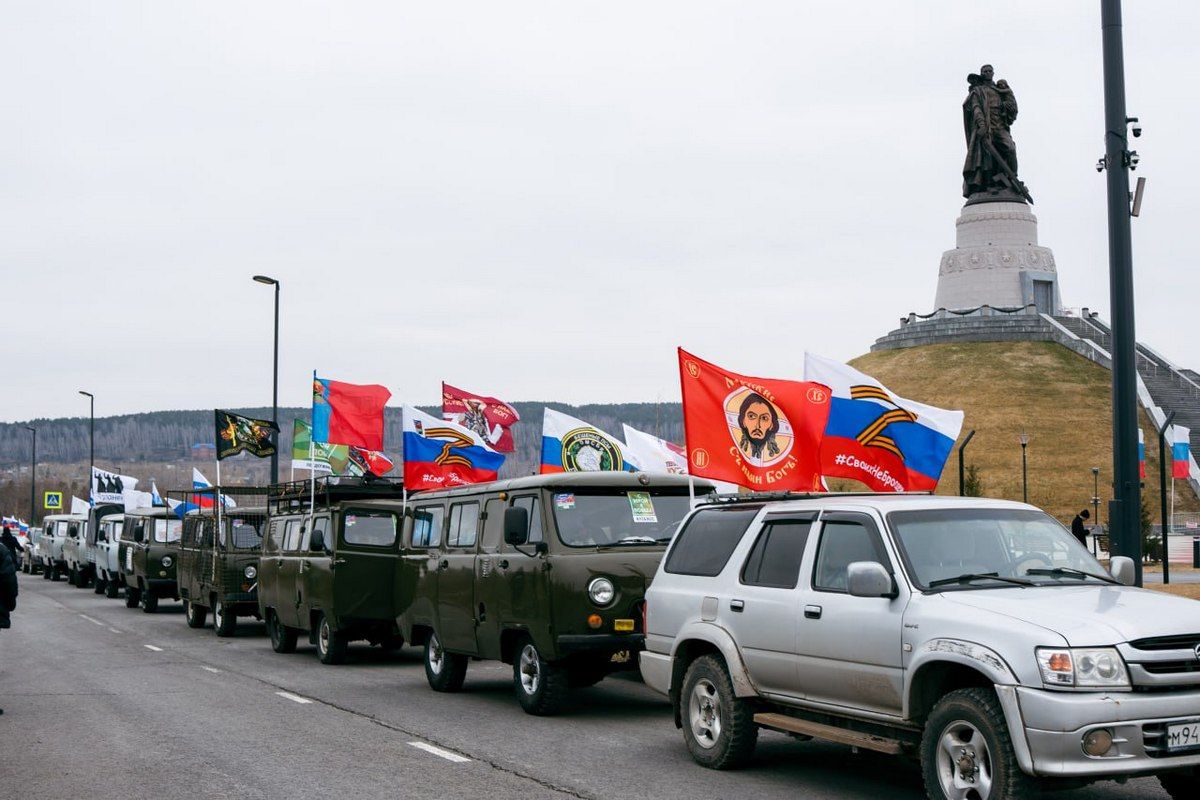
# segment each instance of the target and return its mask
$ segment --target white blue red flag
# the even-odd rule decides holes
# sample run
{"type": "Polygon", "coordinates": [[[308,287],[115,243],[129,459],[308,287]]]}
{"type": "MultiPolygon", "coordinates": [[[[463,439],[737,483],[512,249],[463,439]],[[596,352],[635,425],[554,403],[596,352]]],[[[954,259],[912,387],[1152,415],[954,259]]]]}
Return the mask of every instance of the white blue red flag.
{"type": "Polygon", "coordinates": [[[404,472],[404,487],[410,491],[453,487],[496,480],[506,456],[492,450],[478,433],[449,421],[439,419],[410,406],[404,406],[402,412],[404,472]]]}
{"type": "Polygon", "coordinates": [[[1190,471],[1190,430],[1184,426],[1173,425],[1172,440],[1172,478],[1188,478],[1190,471]]]}
{"type": "Polygon", "coordinates": [[[624,444],[590,424],[566,414],[546,408],[544,414],[540,474],[587,471],[630,471],[636,468],[626,458],[624,444]]]}
{"type": "Polygon", "coordinates": [[[961,430],[964,412],[941,409],[898,397],[876,380],[847,365],[806,352],[805,379],[823,384],[832,390],[832,401],[820,449],[822,475],[858,480],[876,491],[924,491],[936,488],[946,461],[961,430]]]}
{"type": "Polygon", "coordinates": [[[623,424],[625,451],[625,459],[640,471],[683,475],[687,474],[687,462],[686,453],[683,447],[623,424]]]}
{"type": "Polygon", "coordinates": [[[1146,470],[1145,451],[1145,440],[1143,431],[1139,426],[1138,433],[1138,447],[1139,477],[1144,480],[1147,474],[1146,470]]]}

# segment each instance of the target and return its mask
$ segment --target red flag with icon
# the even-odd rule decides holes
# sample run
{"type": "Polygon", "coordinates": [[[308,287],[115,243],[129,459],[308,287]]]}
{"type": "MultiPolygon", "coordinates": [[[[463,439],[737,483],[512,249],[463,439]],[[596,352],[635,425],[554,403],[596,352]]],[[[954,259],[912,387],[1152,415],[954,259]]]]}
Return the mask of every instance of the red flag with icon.
{"type": "Polygon", "coordinates": [[[748,377],[721,368],[678,349],[689,474],[735,483],[757,491],[823,491],[820,462],[820,445],[830,409],[830,390],[822,384],[802,381],[748,377]]]}

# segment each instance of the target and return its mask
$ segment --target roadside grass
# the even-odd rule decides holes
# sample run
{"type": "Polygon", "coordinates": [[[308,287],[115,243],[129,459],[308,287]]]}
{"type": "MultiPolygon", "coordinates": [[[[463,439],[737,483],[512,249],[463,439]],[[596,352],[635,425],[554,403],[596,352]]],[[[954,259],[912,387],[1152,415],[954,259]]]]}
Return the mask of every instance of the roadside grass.
{"type": "Polygon", "coordinates": [[[1144,588],[1198,600],[1200,600],[1200,584],[1171,584],[1165,585],[1158,583],[1153,584],[1146,584],[1144,588]]]}
{"type": "MultiPolygon", "coordinates": [[[[1111,495],[1111,373],[1060,345],[1048,342],[999,342],[995,343],[955,343],[869,353],[850,362],[901,396],[942,408],[964,410],[963,438],[972,428],[977,432],[965,451],[965,463],[977,465],[987,497],[1021,500],[1022,493],[1020,432],[1028,433],[1029,501],[1068,523],[1081,508],[1092,508],[1093,466],[1099,466],[1100,518],[1107,519],[1106,507],[1111,495]]],[[[1150,506],[1157,523],[1157,435],[1143,411],[1141,421],[1146,440],[1147,467],[1146,492],[1152,495],[1150,506]]],[[[958,494],[956,450],[947,461],[938,494],[958,494]]],[[[1200,511],[1200,504],[1185,482],[1176,483],[1176,511],[1200,511]]],[[[853,481],[836,481],[830,488],[861,488],[853,481]]]]}

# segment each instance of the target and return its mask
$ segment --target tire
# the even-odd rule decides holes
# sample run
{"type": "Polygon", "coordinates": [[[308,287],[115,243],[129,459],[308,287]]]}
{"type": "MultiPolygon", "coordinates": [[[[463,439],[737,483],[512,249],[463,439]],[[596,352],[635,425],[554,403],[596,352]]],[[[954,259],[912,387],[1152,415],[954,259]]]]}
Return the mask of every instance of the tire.
{"type": "Polygon", "coordinates": [[[513,675],[514,691],[521,706],[527,713],[538,716],[551,716],[561,712],[569,693],[569,673],[563,665],[549,662],[544,659],[531,639],[527,638],[520,643],[513,662],[513,675]]]}
{"type": "Polygon", "coordinates": [[[52,571],[50,567],[43,566],[42,572],[42,576],[44,580],[51,580],[52,571]]]}
{"type": "Polygon", "coordinates": [[[467,670],[468,658],[460,654],[445,652],[435,632],[430,632],[425,644],[424,660],[427,682],[434,691],[451,693],[460,691],[464,682],[467,670]]]}
{"type": "Polygon", "coordinates": [[[929,800],[948,800],[965,797],[975,800],[1023,800],[1036,794],[1037,782],[1020,770],[1000,703],[992,690],[977,687],[952,691],[935,705],[926,723],[920,747],[921,765],[929,800]]]}
{"type": "Polygon", "coordinates": [[[266,614],[266,625],[274,652],[284,654],[292,653],[296,650],[297,634],[295,629],[288,628],[280,623],[277,616],[273,610],[267,609],[266,614]]]}
{"type": "Polygon", "coordinates": [[[105,590],[105,597],[111,599],[115,599],[119,595],[120,587],[115,579],[111,579],[106,583],[105,590]]]}
{"type": "Polygon", "coordinates": [[[319,619],[315,635],[317,654],[322,664],[333,665],[340,664],[345,661],[347,648],[347,641],[344,635],[332,627],[326,615],[322,614],[319,619]]]}
{"type": "Polygon", "coordinates": [[[141,606],[144,613],[151,614],[156,612],[158,608],[159,598],[150,591],[146,590],[141,590],[141,606]]]}
{"type": "Polygon", "coordinates": [[[757,743],[758,728],[753,719],[753,707],[749,701],[736,697],[725,663],[718,656],[708,655],[697,659],[689,665],[685,674],[681,691],[681,707],[685,743],[693,759],[702,766],[717,770],[734,769],[744,766],[751,760],[757,743]]]}
{"type": "Polygon", "coordinates": [[[1192,800],[1200,795],[1200,770],[1194,769],[1168,773],[1158,776],[1161,786],[1173,800],[1192,800]]]}
{"type": "Polygon", "coordinates": [[[124,599],[126,608],[132,609],[138,607],[140,603],[140,594],[139,590],[131,586],[126,586],[124,599]]]}
{"type": "Polygon", "coordinates": [[[63,575],[62,569],[56,565],[52,568],[50,580],[56,582],[62,579],[63,575]]]}
{"type": "Polygon", "coordinates": [[[215,634],[220,637],[231,637],[235,635],[237,624],[237,620],[236,615],[229,613],[225,604],[218,599],[214,599],[212,607],[213,617],[213,629],[215,634]]]}
{"type": "Polygon", "coordinates": [[[98,576],[94,583],[94,594],[103,594],[106,588],[107,582],[102,580],[98,576]]]}
{"type": "Polygon", "coordinates": [[[68,581],[69,585],[77,587],[79,586],[78,581],[78,575],[77,571],[72,566],[68,570],[68,581]]]}
{"type": "Polygon", "coordinates": [[[189,628],[198,629],[204,627],[207,615],[207,609],[194,603],[189,601],[185,601],[185,620],[189,628]]]}

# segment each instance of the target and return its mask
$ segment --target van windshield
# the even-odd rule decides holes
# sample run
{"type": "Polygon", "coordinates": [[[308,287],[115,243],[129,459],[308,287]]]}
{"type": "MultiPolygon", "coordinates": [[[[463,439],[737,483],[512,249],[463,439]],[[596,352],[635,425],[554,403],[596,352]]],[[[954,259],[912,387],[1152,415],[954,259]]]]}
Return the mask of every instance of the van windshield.
{"type": "Polygon", "coordinates": [[[262,517],[232,517],[229,522],[229,529],[232,535],[231,548],[236,549],[260,549],[262,539],[261,534],[261,529],[265,521],[262,517]]]}
{"type": "Polygon", "coordinates": [[[974,589],[1010,587],[1015,583],[1044,584],[1114,582],[1101,565],[1057,520],[1040,511],[1016,509],[972,509],[958,508],[893,512],[887,516],[903,556],[920,588],[974,589]]]}
{"type": "Polygon", "coordinates": [[[557,491],[550,495],[559,537],[566,546],[573,547],[660,544],[665,545],[675,533],[679,524],[690,508],[687,494],[664,494],[649,490],[631,490],[614,493],[590,493],[557,491]]]}
{"type": "Polygon", "coordinates": [[[180,541],[182,529],[182,521],[177,519],[156,519],[154,527],[154,538],[155,542],[164,543],[174,543],[180,541]]]}

